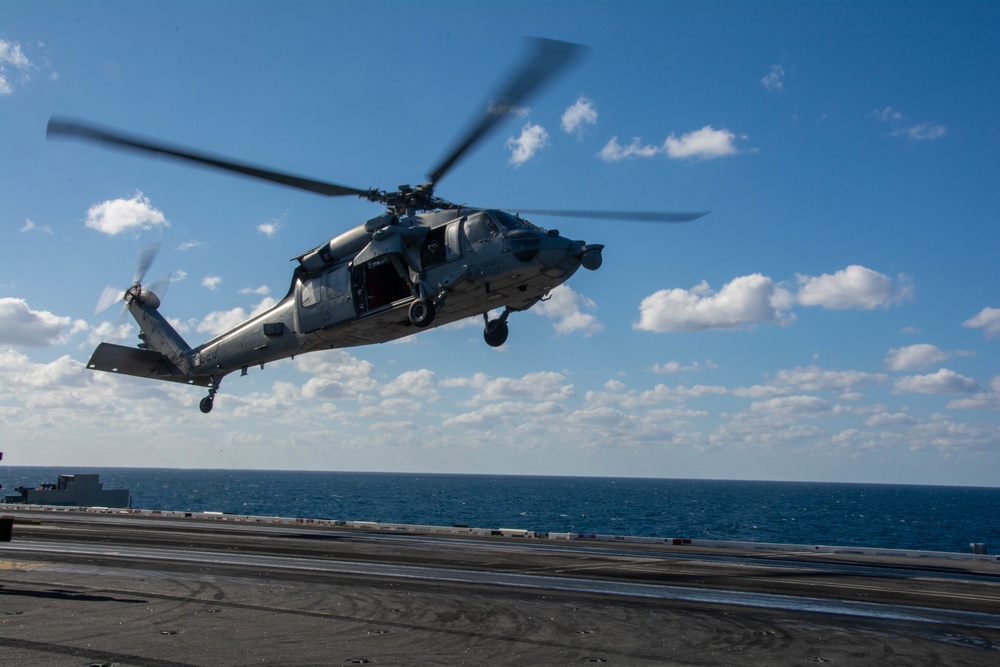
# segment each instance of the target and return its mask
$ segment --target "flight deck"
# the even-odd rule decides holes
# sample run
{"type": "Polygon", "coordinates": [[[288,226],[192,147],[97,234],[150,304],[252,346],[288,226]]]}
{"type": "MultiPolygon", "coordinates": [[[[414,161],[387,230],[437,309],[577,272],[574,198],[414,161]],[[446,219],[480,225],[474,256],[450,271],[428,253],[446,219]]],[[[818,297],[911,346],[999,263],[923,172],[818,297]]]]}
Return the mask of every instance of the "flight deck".
{"type": "Polygon", "coordinates": [[[12,540],[0,544],[0,663],[15,665],[119,666],[424,664],[831,665],[996,664],[1000,657],[1000,563],[996,557],[774,545],[706,545],[683,540],[605,540],[598,536],[536,534],[519,530],[427,527],[232,516],[215,513],[169,513],[19,509],[8,506],[1,513],[15,518],[12,540]]]}

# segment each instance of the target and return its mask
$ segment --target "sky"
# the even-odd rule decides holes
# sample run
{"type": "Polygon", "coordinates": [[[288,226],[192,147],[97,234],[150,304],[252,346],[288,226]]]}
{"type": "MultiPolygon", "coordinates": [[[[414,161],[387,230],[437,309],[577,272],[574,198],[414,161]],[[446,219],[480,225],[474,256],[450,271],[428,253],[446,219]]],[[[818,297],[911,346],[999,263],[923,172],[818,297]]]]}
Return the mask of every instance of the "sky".
{"type": "Polygon", "coordinates": [[[8,2],[0,6],[0,443],[4,465],[117,466],[624,476],[1000,486],[1000,5],[988,2],[424,2],[108,2],[8,2]],[[436,187],[443,198],[501,208],[709,211],[695,223],[667,224],[533,217],[536,224],[606,248],[600,271],[581,271],[532,310],[510,316],[510,338],[499,350],[484,345],[481,319],[425,331],[397,342],[304,355],[225,379],[211,415],[198,412],[204,389],[88,371],[85,364],[99,341],[134,345],[138,328],[114,308],[94,314],[104,286],[128,286],[141,247],[162,244],[150,276],[172,276],[160,310],[193,346],[277,302],[289,289],[294,257],[382,212],[377,205],[350,197],[334,199],[165,160],[44,136],[50,116],[66,116],[352,187],[388,189],[421,182],[486,105],[499,79],[520,59],[526,35],[585,44],[586,55],[452,170],[436,187]]]}

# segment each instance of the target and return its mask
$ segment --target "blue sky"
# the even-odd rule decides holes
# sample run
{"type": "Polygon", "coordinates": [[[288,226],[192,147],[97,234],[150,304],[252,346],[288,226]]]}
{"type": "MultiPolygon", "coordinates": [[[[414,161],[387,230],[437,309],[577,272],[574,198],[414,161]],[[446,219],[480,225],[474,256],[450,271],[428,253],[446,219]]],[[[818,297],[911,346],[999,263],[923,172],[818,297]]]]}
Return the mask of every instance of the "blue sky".
{"type": "Polygon", "coordinates": [[[6,3],[0,11],[0,438],[7,464],[264,468],[811,480],[1000,485],[1000,219],[1000,11],[994,3],[593,2],[481,3],[172,2],[6,3]],[[710,216],[682,225],[534,218],[541,225],[606,247],[602,269],[576,275],[547,302],[511,317],[510,341],[498,351],[483,344],[480,322],[423,332],[398,343],[306,355],[226,380],[210,416],[197,411],[202,389],[92,373],[83,366],[98,341],[133,343],[137,329],[116,325],[117,311],[93,312],[104,285],[128,285],[140,246],[163,244],[150,275],[174,275],[161,310],[193,345],[284,296],[294,267],[288,260],[380,212],[376,205],[349,198],[333,199],[73,141],[45,141],[49,116],[63,115],[361,189],[421,182],[488,100],[496,80],[517,60],[526,34],[588,45],[587,56],[438,183],[437,193],[448,199],[498,207],[711,211],[710,216]]]}

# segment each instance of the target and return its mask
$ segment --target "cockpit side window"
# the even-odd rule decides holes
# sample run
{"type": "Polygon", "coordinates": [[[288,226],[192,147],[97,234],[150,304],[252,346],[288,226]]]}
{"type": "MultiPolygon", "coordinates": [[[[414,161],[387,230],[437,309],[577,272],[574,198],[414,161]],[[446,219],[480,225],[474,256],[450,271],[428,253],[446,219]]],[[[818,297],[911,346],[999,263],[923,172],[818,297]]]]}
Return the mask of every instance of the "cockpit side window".
{"type": "Polygon", "coordinates": [[[487,242],[492,239],[497,238],[501,235],[502,231],[499,225],[492,219],[484,213],[478,213],[470,217],[465,223],[466,237],[472,243],[483,242],[487,242]]]}

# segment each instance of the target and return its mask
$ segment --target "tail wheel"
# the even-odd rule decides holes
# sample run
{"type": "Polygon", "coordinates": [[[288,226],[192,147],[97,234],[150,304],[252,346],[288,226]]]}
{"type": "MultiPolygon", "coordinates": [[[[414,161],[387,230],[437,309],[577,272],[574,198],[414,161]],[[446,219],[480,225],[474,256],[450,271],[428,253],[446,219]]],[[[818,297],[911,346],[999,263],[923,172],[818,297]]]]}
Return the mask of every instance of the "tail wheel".
{"type": "Polygon", "coordinates": [[[409,320],[414,327],[421,328],[425,328],[433,322],[436,312],[433,302],[425,298],[418,298],[411,303],[408,314],[409,320]]]}
{"type": "Polygon", "coordinates": [[[200,402],[199,407],[201,412],[206,414],[212,411],[214,405],[214,401],[212,397],[204,397],[200,402]]]}

